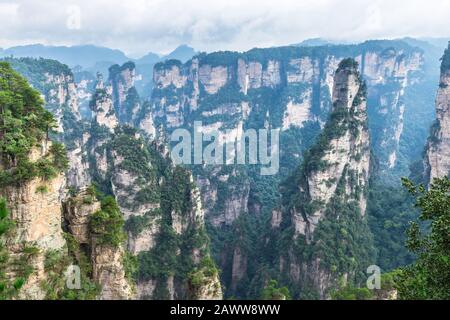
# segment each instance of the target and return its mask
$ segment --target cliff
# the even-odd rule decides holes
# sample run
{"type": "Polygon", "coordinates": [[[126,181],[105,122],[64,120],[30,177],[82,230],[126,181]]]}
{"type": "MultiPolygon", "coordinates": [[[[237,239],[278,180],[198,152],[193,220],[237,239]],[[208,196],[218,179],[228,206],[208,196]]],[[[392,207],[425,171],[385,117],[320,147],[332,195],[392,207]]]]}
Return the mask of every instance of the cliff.
{"type": "MultiPolygon", "coordinates": [[[[137,118],[141,128],[145,128],[144,120],[155,127],[163,126],[167,134],[178,128],[192,129],[195,121],[202,121],[204,134],[218,129],[222,141],[240,138],[245,129],[280,128],[280,173],[274,176],[261,178],[257,170],[248,166],[206,166],[193,169],[201,193],[205,211],[206,220],[211,226],[210,234],[215,234],[212,242],[216,252],[222,252],[216,258],[223,270],[222,279],[227,288],[236,288],[238,281],[242,287],[256,275],[246,271],[256,269],[254,252],[258,249],[256,244],[246,248],[238,247],[233,243],[223,244],[221,240],[227,236],[237,238],[235,232],[244,221],[250,221],[257,228],[263,228],[263,217],[270,215],[277,202],[277,185],[297,167],[303,153],[311,144],[323,128],[332,108],[332,97],[334,90],[334,74],[341,60],[352,56],[359,64],[358,70],[367,83],[367,100],[368,112],[373,120],[369,124],[375,154],[380,163],[379,177],[398,176],[410,163],[398,154],[401,140],[413,141],[408,147],[420,147],[420,141],[404,136],[403,121],[409,110],[405,102],[411,86],[421,81],[424,63],[423,51],[400,41],[369,41],[359,45],[318,47],[254,49],[244,53],[228,52],[218,52],[198,55],[186,63],[171,60],[155,65],[151,107],[137,118]]],[[[230,294],[247,296],[247,293],[230,290],[230,294]]],[[[243,235],[242,243],[251,242],[248,235],[243,235]]]]}
{"type": "Polygon", "coordinates": [[[45,59],[22,58],[18,59],[10,58],[5,60],[17,71],[26,78],[31,85],[40,92],[44,102],[45,109],[51,112],[57,121],[56,133],[51,134],[52,139],[65,143],[69,160],[69,166],[66,177],[69,185],[77,188],[90,184],[90,178],[87,171],[86,156],[82,151],[82,147],[86,142],[86,136],[83,130],[84,125],[80,111],[79,100],[84,98],[85,88],[75,83],[74,74],[67,66],[55,60],[45,59]]]}
{"type": "MultiPolygon", "coordinates": [[[[62,215],[61,202],[65,183],[63,174],[59,174],[48,181],[42,181],[39,177],[17,186],[9,186],[0,189],[0,197],[5,199],[10,212],[10,218],[15,224],[14,230],[5,241],[10,263],[6,268],[9,279],[18,278],[25,281],[18,295],[19,299],[44,299],[47,295],[41,284],[49,279],[45,271],[45,258],[47,253],[51,251],[64,251],[65,241],[61,227],[61,219],[62,215]]],[[[47,155],[47,149],[34,150],[35,162],[47,155]]]]}
{"type": "MultiPolygon", "coordinates": [[[[209,275],[204,287],[198,287],[193,294],[187,286],[189,274],[198,268],[201,261],[209,256],[209,249],[204,229],[203,212],[199,198],[198,190],[193,186],[192,178],[187,171],[174,167],[164,153],[165,147],[159,140],[149,141],[147,134],[129,126],[120,115],[130,93],[134,89],[131,70],[126,65],[111,67],[108,82],[104,84],[102,76],[98,79],[95,93],[91,102],[93,114],[92,123],[87,131],[88,137],[85,147],[92,179],[102,192],[113,196],[117,201],[119,210],[124,220],[124,227],[127,237],[125,249],[130,260],[136,260],[136,269],[132,275],[136,282],[136,298],[144,299],[204,298],[210,290],[215,297],[221,297],[220,284],[217,291],[211,291],[219,284],[216,272],[209,275]]],[[[113,261],[118,253],[110,252],[109,256],[113,261]]]]}
{"type": "Polygon", "coordinates": [[[371,240],[366,218],[367,196],[370,165],[370,145],[367,118],[366,86],[359,73],[357,62],[352,59],[345,59],[340,64],[334,77],[333,94],[333,107],[330,117],[317,141],[307,153],[302,165],[295,174],[282,185],[283,207],[280,212],[274,211],[272,219],[272,229],[280,231],[280,239],[291,239],[289,245],[282,241],[285,247],[281,251],[278,265],[282,274],[286,274],[293,292],[301,297],[315,297],[326,298],[330,289],[340,281],[353,283],[359,281],[360,272],[367,267],[371,257],[371,240]]]}
{"type": "Polygon", "coordinates": [[[93,299],[97,298],[110,299],[124,299],[132,297],[132,291],[125,274],[124,264],[125,254],[120,244],[125,237],[123,230],[109,229],[114,226],[122,228],[124,223],[113,200],[102,199],[101,207],[96,201],[92,194],[76,194],[76,190],[67,191],[64,173],[70,166],[66,151],[62,144],[48,140],[50,129],[58,125],[50,112],[46,111],[37,91],[31,89],[26,81],[11,70],[8,64],[1,63],[0,68],[0,83],[4,98],[15,96],[20,97],[11,103],[6,100],[2,101],[2,125],[0,129],[1,144],[0,155],[0,192],[2,228],[0,246],[2,257],[0,279],[2,285],[1,296],[7,299],[93,299]],[[79,267],[76,282],[80,287],[69,287],[70,271],[74,265],[79,267]],[[107,229],[98,228],[98,224],[107,229]],[[69,232],[64,232],[66,225],[69,232]],[[11,126],[13,120],[15,125],[11,126]]]}
{"type": "Polygon", "coordinates": [[[450,94],[450,45],[442,58],[440,82],[436,100],[436,113],[437,119],[431,130],[431,135],[428,142],[426,155],[425,158],[427,183],[432,183],[434,178],[441,178],[446,176],[450,177],[450,94]]]}
{"type": "Polygon", "coordinates": [[[140,105],[140,101],[139,96],[135,87],[136,68],[134,62],[128,62],[121,66],[117,65],[114,65],[109,68],[109,81],[111,82],[114,101],[114,106],[120,122],[131,124],[135,114],[139,111],[140,105]]]}
{"type": "Polygon", "coordinates": [[[81,261],[80,254],[85,254],[90,261],[89,265],[92,267],[92,280],[99,285],[100,289],[97,299],[105,300],[124,300],[134,298],[133,282],[129,277],[125,262],[126,254],[123,248],[123,243],[125,235],[121,229],[124,223],[115,201],[110,198],[105,197],[102,201],[98,201],[95,189],[91,187],[82,190],[74,196],[70,197],[64,204],[64,216],[74,243],[79,247],[81,252],[76,258],[81,261]]]}

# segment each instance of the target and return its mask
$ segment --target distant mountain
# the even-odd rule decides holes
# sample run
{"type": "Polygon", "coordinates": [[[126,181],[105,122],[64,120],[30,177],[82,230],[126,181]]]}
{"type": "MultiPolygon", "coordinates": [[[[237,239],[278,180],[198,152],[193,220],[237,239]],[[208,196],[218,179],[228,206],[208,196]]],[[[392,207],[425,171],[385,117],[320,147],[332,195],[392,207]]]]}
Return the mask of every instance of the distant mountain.
{"type": "Polygon", "coordinates": [[[32,57],[36,58],[40,57],[57,60],[70,66],[74,66],[79,65],[85,68],[93,67],[98,61],[111,61],[114,63],[123,63],[129,60],[129,59],[122,51],[108,48],[91,45],[71,46],[47,46],[40,44],[35,44],[33,45],[29,45],[12,47],[8,49],[4,49],[0,54],[4,56],[8,56],[12,55],[16,57],[32,57]]]}
{"type": "Polygon", "coordinates": [[[333,44],[329,41],[321,38],[313,38],[311,39],[307,39],[299,43],[295,44],[293,44],[293,46],[302,47],[309,47],[320,46],[329,45],[333,44]]]}
{"type": "Polygon", "coordinates": [[[427,37],[425,38],[418,38],[421,40],[427,42],[440,49],[443,51],[448,47],[448,44],[450,40],[450,38],[433,38],[427,37]]]}
{"type": "Polygon", "coordinates": [[[161,59],[161,58],[158,54],[151,52],[149,52],[149,53],[138,59],[136,59],[133,61],[137,64],[154,64],[160,61],[161,59]]]}
{"type": "Polygon", "coordinates": [[[118,64],[122,64],[128,61],[134,61],[137,65],[141,65],[151,66],[158,62],[173,59],[179,60],[185,62],[191,58],[197,53],[193,48],[186,45],[182,45],[178,47],[173,51],[167,55],[161,56],[155,53],[151,52],[138,59],[132,59],[127,57],[125,53],[119,50],[110,48],[92,45],[68,46],[48,46],[40,44],[35,44],[31,45],[17,46],[6,49],[0,48],[0,57],[10,56],[19,57],[25,57],[54,59],[71,67],[78,65],[88,70],[107,70],[106,65],[118,64]]]}
{"type": "Polygon", "coordinates": [[[191,47],[187,45],[181,45],[169,54],[161,58],[160,61],[170,60],[172,59],[179,60],[184,63],[190,59],[195,55],[198,53],[191,47]]]}
{"type": "Polygon", "coordinates": [[[138,59],[134,59],[136,67],[136,71],[140,79],[137,80],[135,86],[140,96],[144,98],[148,97],[151,93],[153,85],[153,67],[156,63],[161,62],[172,59],[179,60],[184,63],[190,59],[198,53],[193,48],[186,45],[181,45],[167,55],[163,56],[160,56],[154,53],[150,52],[144,56],[138,59]]]}

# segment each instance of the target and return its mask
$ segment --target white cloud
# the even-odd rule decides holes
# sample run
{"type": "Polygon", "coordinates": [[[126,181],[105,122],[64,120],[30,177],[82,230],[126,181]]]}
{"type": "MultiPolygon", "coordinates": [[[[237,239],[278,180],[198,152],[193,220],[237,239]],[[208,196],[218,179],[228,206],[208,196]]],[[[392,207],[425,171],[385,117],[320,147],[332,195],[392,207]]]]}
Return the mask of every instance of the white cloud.
{"type": "Polygon", "coordinates": [[[164,0],[81,0],[77,1],[45,0],[38,1],[26,0],[0,0],[0,47],[7,47],[13,45],[39,42],[49,44],[79,44],[92,43],[121,49],[130,54],[143,54],[149,51],[166,52],[183,43],[189,44],[200,50],[247,50],[253,47],[261,47],[299,42],[305,38],[320,37],[339,40],[358,41],[370,38],[393,38],[405,36],[450,36],[450,1],[446,0],[255,0],[192,0],[188,1],[164,0]],[[68,28],[70,16],[74,5],[80,8],[80,28],[68,28]]]}

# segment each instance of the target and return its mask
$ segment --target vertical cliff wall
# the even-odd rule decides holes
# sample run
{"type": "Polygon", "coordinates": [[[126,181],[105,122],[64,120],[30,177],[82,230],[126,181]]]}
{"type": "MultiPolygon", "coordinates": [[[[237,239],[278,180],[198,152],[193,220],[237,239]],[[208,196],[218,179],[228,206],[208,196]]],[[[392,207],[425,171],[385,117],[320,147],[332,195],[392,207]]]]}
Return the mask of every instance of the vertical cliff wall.
{"type": "Polygon", "coordinates": [[[273,211],[272,228],[279,231],[279,246],[280,254],[278,262],[281,274],[287,279],[294,293],[303,298],[315,296],[325,299],[330,289],[341,281],[354,283],[358,281],[362,271],[370,265],[372,254],[370,232],[367,225],[366,213],[370,163],[370,143],[367,117],[366,86],[359,73],[357,61],[346,59],[340,63],[334,77],[333,94],[333,107],[330,117],[317,141],[307,153],[301,167],[282,187],[283,205],[281,212],[273,211]]]}
{"type": "MultiPolygon", "coordinates": [[[[312,143],[323,128],[332,108],[332,97],[334,89],[334,74],[341,60],[352,56],[359,64],[358,70],[367,82],[368,110],[371,119],[369,129],[373,136],[372,142],[380,167],[379,177],[399,175],[399,168],[409,167],[410,163],[398,154],[403,133],[403,118],[409,110],[405,99],[409,86],[422,80],[424,59],[422,50],[399,41],[369,41],[360,45],[299,48],[289,47],[265,49],[255,49],[245,53],[225,52],[198,55],[185,64],[172,60],[156,65],[154,69],[154,83],[151,106],[144,115],[152,114],[153,126],[163,126],[167,134],[180,127],[192,130],[194,121],[202,121],[204,133],[219,130],[226,141],[225,131],[232,129],[228,137],[240,137],[244,129],[281,128],[280,153],[280,173],[272,177],[261,177],[255,168],[227,166],[209,166],[193,169],[201,192],[215,252],[222,252],[215,257],[223,270],[222,279],[228,288],[248,287],[255,274],[248,274],[248,270],[257,270],[252,261],[257,259],[251,254],[259,249],[255,243],[245,249],[233,243],[223,244],[222,240],[227,234],[243,243],[252,243],[250,235],[237,236],[238,230],[242,230],[244,221],[258,228],[264,228],[263,222],[271,213],[277,202],[277,185],[297,167],[303,153],[312,143]]],[[[237,290],[231,290],[230,295],[243,294],[237,290]]],[[[141,120],[141,128],[146,127],[141,120]]]]}
{"type": "Polygon", "coordinates": [[[450,86],[450,46],[445,52],[442,58],[440,83],[436,99],[436,112],[437,118],[431,130],[431,135],[428,142],[425,160],[426,175],[428,183],[432,183],[434,178],[439,178],[447,176],[450,176],[450,86]]]}

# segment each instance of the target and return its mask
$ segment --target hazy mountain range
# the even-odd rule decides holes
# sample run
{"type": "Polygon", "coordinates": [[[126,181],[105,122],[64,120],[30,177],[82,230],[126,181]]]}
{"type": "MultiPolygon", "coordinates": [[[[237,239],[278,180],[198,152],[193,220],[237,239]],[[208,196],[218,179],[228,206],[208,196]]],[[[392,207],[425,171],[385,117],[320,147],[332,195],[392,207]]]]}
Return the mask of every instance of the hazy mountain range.
{"type": "Polygon", "coordinates": [[[138,64],[151,64],[170,59],[176,59],[185,62],[197,53],[194,49],[186,45],[181,45],[167,55],[160,55],[156,53],[150,52],[144,56],[138,59],[133,59],[120,50],[92,45],[64,46],[50,46],[39,44],[33,44],[31,45],[17,46],[6,49],[0,49],[0,56],[29,57],[37,58],[39,57],[57,60],[71,67],[80,66],[85,69],[89,69],[99,64],[105,64],[109,65],[116,64],[121,64],[128,61],[132,61],[138,64]]]}

